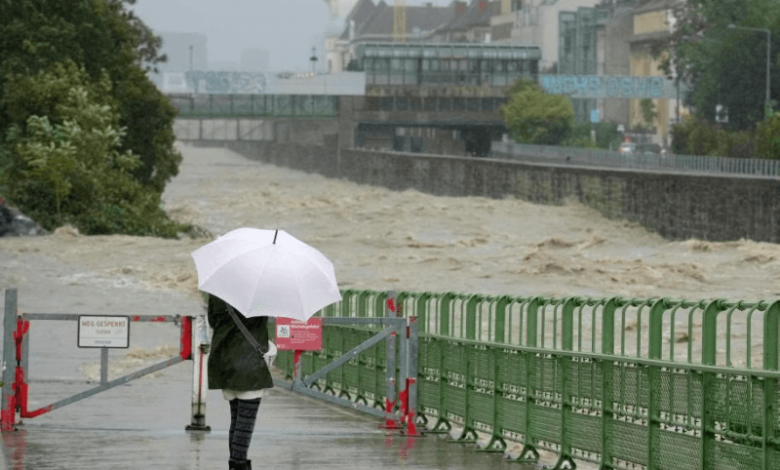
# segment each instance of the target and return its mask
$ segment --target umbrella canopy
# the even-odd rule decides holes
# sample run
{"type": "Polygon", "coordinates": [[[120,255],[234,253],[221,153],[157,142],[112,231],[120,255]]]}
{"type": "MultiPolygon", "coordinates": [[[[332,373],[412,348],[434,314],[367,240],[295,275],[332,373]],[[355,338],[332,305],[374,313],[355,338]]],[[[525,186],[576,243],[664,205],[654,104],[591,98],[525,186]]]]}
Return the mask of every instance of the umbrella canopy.
{"type": "Polygon", "coordinates": [[[306,321],[319,310],[341,299],[332,263],[319,251],[283,231],[241,228],[232,231],[191,253],[196,265],[199,289],[216,296],[227,302],[247,317],[266,316],[291,318],[306,321]]]}

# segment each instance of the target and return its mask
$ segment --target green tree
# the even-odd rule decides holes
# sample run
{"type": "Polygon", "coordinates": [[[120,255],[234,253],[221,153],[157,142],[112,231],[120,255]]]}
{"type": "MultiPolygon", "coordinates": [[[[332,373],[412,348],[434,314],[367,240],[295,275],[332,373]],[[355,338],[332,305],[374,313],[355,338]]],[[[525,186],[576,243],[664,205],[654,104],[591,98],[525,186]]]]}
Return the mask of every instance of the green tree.
{"type": "Polygon", "coordinates": [[[510,96],[510,101],[500,108],[500,114],[513,139],[520,142],[547,145],[557,145],[567,137],[574,123],[574,111],[571,102],[567,97],[545,93],[539,85],[532,81],[526,80],[518,80],[506,91],[510,96]]]}
{"type": "Polygon", "coordinates": [[[652,99],[644,99],[639,102],[643,119],[650,128],[654,127],[655,120],[657,115],[655,107],[655,104],[652,99]]]}
{"type": "MultiPolygon", "coordinates": [[[[16,75],[33,75],[51,68],[54,64],[70,60],[84,69],[90,81],[97,81],[105,70],[112,85],[110,94],[119,112],[119,125],[127,128],[125,137],[122,141],[122,151],[131,151],[140,158],[140,163],[132,171],[133,177],[152,190],[162,193],[166,183],[177,174],[181,156],[174,148],[173,120],[177,111],[146,76],[146,72],[166,58],[158,53],[161,42],[142,21],[127,9],[136,0],[15,0],[11,2],[0,2],[0,88],[5,89],[7,80],[16,75]]],[[[56,103],[43,95],[30,102],[15,100],[14,109],[10,108],[7,98],[0,102],[0,134],[4,134],[11,126],[26,127],[30,116],[49,116],[56,103]]],[[[6,147],[0,153],[6,157],[9,151],[6,147]]]]}
{"type": "Polygon", "coordinates": [[[119,125],[119,116],[112,102],[111,91],[112,85],[107,73],[103,73],[97,82],[92,82],[84,68],[79,69],[71,60],[53,65],[50,70],[34,75],[13,75],[7,80],[3,95],[11,112],[28,105],[45,107],[55,102],[45,116],[30,116],[24,126],[13,124],[6,134],[6,144],[13,149],[11,170],[3,174],[2,182],[9,197],[46,228],[50,230],[63,223],[71,223],[87,234],[121,233],[172,237],[188,228],[169,221],[160,207],[160,195],[134,178],[131,172],[141,164],[139,156],[121,147],[125,129],[119,125]]]}
{"type": "Polygon", "coordinates": [[[755,156],[759,158],[776,159],[780,159],[780,113],[775,113],[772,117],[758,124],[756,131],[756,149],[755,156]]]}
{"type": "MultiPolygon", "coordinates": [[[[663,65],[666,73],[678,76],[691,85],[689,95],[685,97],[686,102],[694,106],[697,117],[712,122],[716,120],[716,106],[721,105],[728,109],[728,122],[723,124],[726,129],[743,130],[751,128],[764,117],[767,35],[756,31],[732,30],[726,27],[731,24],[744,27],[765,28],[772,30],[772,51],[780,52],[780,3],[775,0],[737,0],[723,1],[701,0],[685,0],[674,5],[673,12],[675,20],[672,34],[656,42],[653,48],[656,55],[665,57],[663,65]]],[[[777,97],[780,93],[780,54],[774,54],[772,58],[772,96],[777,97]]]]}

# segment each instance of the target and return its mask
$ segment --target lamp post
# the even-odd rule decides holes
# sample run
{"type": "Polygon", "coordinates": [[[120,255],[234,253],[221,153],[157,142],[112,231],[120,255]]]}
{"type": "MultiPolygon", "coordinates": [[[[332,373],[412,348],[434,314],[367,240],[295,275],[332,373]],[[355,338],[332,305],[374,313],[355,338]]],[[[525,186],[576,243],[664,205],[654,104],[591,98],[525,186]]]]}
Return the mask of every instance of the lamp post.
{"type": "Polygon", "coordinates": [[[768,118],[771,112],[771,105],[770,90],[771,78],[770,74],[771,66],[771,33],[770,29],[749,27],[737,26],[733,24],[728,24],[727,29],[739,29],[763,32],[767,33],[767,48],[766,71],[766,84],[765,107],[766,118],[768,118]]]}

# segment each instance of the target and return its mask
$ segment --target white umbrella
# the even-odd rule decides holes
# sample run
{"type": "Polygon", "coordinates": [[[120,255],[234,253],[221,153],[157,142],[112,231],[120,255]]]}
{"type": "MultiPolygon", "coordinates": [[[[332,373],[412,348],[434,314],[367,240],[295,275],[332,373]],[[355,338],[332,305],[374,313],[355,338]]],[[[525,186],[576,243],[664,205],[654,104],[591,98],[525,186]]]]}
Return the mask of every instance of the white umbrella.
{"type": "Polygon", "coordinates": [[[230,304],[247,317],[265,316],[290,318],[306,321],[319,310],[341,299],[332,263],[319,251],[283,231],[241,228],[232,231],[191,253],[196,265],[200,290],[213,294],[230,304]]]}

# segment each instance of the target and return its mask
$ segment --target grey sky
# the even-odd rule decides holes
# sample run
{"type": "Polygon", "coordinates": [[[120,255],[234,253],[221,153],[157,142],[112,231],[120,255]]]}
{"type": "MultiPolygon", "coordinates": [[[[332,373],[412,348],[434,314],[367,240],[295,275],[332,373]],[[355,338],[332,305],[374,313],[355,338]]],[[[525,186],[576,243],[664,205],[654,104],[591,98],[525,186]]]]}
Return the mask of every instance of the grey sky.
{"type": "MultiPolygon", "coordinates": [[[[318,46],[317,54],[322,53],[316,38],[324,33],[329,19],[327,6],[323,0],[138,0],[133,9],[142,20],[155,31],[188,32],[204,33],[208,35],[208,56],[210,62],[221,61],[239,62],[242,48],[264,48],[270,51],[271,68],[276,71],[289,70],[310,70],[311,46],[318,46]]],[[[427,0],[435,5],[442,6],[449,4],[449,0],[427,0]]],[[[407,5],[418,5],[426,2],[422,0],[407,0],[407,5]]],[[[387,4],[392,5],[392,0],[386,0],[387,4]]]]}

